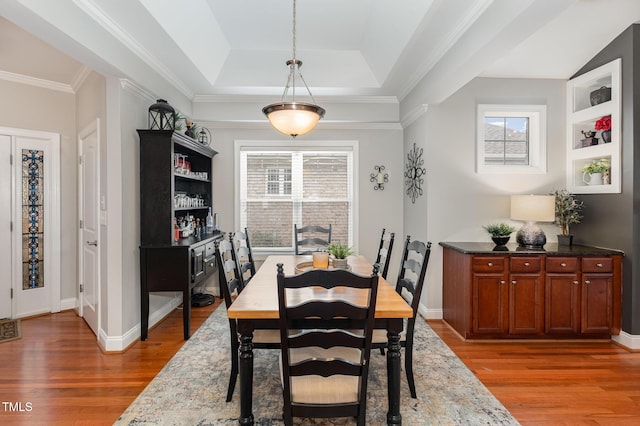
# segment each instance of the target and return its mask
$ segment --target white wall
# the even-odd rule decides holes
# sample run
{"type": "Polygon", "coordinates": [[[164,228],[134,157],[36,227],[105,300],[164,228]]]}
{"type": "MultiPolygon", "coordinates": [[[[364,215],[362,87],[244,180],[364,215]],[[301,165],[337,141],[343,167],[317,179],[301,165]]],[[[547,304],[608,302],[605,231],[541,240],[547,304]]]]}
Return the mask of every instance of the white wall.
{"type": "MultiPolygon", "coordinates": [[[[296,139],[305,141],[320,140],[355,140],[359,142],[358,175],[358,190],[357,195],[359,203],[358,239],[354,244],[360,253],[374,262],[382,228],[401,236],[402,218],[403,171],[402,154],[402,130],[327,130],[317,129],[310,133],[296,139]],[[373,189],[373,184],[369,180],[375,165],[383,165],[390,178],[383,191],[373,189]]],[[[268,141],[281,140],[286,144],[296,144],[291,139],[280,134],[271,128],[265,126],[261,129],[233,128],[212,129],[212,140],[211,147],[219,153],[213,158],[214,196],[214,211],[218,212],[220,228],[224,231],[232,230],[239,226],[235,222],[234,165],[234,140],[263,140],[268,141]]],[[[395,250],[393,258],[398,257],[400,249],[395,250]]],[[[398,272],[391,271],[389,277],[398,272]]]]}
{"type": "MultiPolygon", "coordinates": [[[[416,238],[428,240],[434,243],[422,299],[430,317],[442,318],[442,251],[438,243],[442,241],[491,241],[482,226],[495,221],[509,221],[509,194],[547,194],[553,190],[564,188],[565,154],[565,112],[566,80],[476,78],[441,104],[430,105],[426,113],[405,129],[404,143],[405,155],[411,148],[414,142],[424,150],[425,167],[427,171],[424,188],[425,194],[413,204],[405,195],[404,232],[416,238]],[[476,116],[476,106],[481,103],[496,104],[547,104],[547,173],[531,175],[479,175],[475,172],[476,116]]],[[[552,225],[544,226],[548,241],[556,241],[557,229],[552,225]]]]}

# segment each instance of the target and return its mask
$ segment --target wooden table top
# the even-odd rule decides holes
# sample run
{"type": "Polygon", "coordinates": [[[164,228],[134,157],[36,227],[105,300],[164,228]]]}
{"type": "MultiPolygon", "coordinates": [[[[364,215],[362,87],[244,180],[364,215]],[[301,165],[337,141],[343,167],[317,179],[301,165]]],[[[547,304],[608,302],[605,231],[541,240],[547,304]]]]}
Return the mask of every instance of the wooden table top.
{"type": "MultiPolygon", "coordinates": [[[[232,304],[228,311],[229,318],[242,319],[279,319],[277,288],[277,263],[283,263],[285,275],[291,275],[296,274],[296,265],[313,260],[311,256],[281,255],[273,255],[268,257],[247,286],[232,304]]],[[[412,316],[412,309],[396,292],[394,287],[380,276],[378,287],[378,293],[375,316],[377,318],[408,318],[412,316]]],[[[362,275],[371,275],[372,265],[362,256],[349,256],[348,262],[353,272],[362,275]]]]}

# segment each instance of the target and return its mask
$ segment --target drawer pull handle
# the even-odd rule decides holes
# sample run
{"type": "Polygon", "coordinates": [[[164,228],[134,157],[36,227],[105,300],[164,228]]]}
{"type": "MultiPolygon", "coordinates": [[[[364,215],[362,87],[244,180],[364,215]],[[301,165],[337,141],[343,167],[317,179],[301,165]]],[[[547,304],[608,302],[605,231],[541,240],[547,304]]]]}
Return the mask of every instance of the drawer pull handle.
{"type": "Polygon", "coordinates": [[[514,285],[518,282],[516,280],[512,280],[512,284],[514,285]]]}
{"type": "Polygon", "coordinates": [[[579,281],[576,280],[572,282],[575,284],[576,285],[580,284],[579,283],[579,281]]]}
{"type": "Polygon", "coordinates": [[[525,262],[524,265],[525,266],[527,267],[531,265],[530,264],[529,262],[525,262]]]}
{"type": "Polygon", "coordinates": [[[559,265],[562,267],[566,267],[567,266],[566,263],[564,263],[564,262],[559,265]]]}
{"type": "Polygon", "coordinates": [[[598,263],[595,265],[599,268],[602,268],[603,266],[603,264],[602,263],[598,263]]]}
{"type": "Polygon", "coordinates": [[[488,262],[487,264],[490,268],[491,266],[492,268],[493,264],[492,262],[488,262]]]}
{"type": "Polygon", "coordinates": [[[585,280],[585,284],[587,284],[587,285],[591,283],[590,280],[585,280]]]}
{"type": "Polygon", "coordinates": [[[501,284],[505,284],[507,282],[503,280],[500,281],[501,284]]]}

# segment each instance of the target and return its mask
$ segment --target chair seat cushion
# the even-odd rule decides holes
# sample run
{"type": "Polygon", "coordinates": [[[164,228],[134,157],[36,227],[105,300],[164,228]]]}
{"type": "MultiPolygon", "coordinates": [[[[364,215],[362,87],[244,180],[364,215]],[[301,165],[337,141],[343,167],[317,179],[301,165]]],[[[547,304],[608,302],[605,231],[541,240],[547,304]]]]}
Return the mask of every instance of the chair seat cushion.
{"type": "Polygon", "coordinates": [[[277,329],[255,329],[253,335],[253,343],[273,343],[277,344],[280,343],[280,331],[277,329]]]}
{"type": "MultiPolygon", "coordinates": [[[[292,403],[323,404],[352,403],[358,401],[359,376],[334,375],[329,377],[315,376],[291,377],[292,403]]],[[[356,363],[360,363],[360,349],[336,347],[327,349],[317,347],[290,349],[291,362],[295,363],[312,358],[342,358],[356,363]]],[[[280,358],[281,379],[282,381],[282,358],[280,358]]]]}
{"type": "MultiPolygon", "coordinates": [[[[373,332],[372,343],[375,344],[387,343],[388,342],[387,331],[383,329],[374,329],[373,332]]],[[[401,342],[406,340],[406,332],[404,329],[400,334],[400,340],[401,342]]]]}

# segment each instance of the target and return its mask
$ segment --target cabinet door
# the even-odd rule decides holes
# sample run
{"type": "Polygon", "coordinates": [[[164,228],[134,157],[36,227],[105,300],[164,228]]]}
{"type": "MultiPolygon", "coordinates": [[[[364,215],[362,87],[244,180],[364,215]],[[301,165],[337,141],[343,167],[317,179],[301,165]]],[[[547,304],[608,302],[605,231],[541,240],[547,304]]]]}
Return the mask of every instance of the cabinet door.
{"type": "Polygon", "coordinates": [[[473,334],[506,334],[508,330],[508,290],[505,274],[487,274],[475,273],[473,277],[473,334]]]}
{"type": "Polygon", "coordinates": [[[193,283],[197,282],[204,277],[205,273],[205,267],[204,256],[205,250],[204,246],[198,246],[191,249],[192,274],[192,281],[193,283]]]}
{"type": "Polygon", "coordinates": [[[612,294],[613,278],[612,274],[603,274],[585,273],[583,276],[581,320],[581,332],[585,334],[611,334],[612,310],[612,294]]]}
{"type": "Polygon", "coordinates": [[[560,334],[572,334],[579,333],[580,329],[580,300],[579,296],[580,285],[579,278],[577,273],[568,274],[548,273],[546,277],[546,281],[545,290],[546,294],[545,301],[546,305],[545,314],[545,330],[547,333],[560,334]]]}
{"type": "Polygon", "coordinates": [[[544,284],[541,274],[511,274],[510,278],[509,299],[509,334],[513,335],[524,334],[543,334],[544,330],[544,284]]]}

